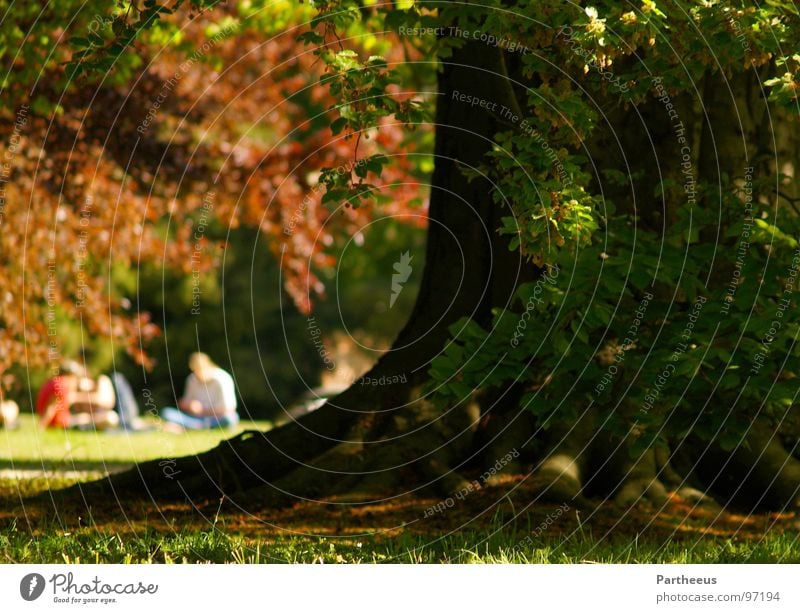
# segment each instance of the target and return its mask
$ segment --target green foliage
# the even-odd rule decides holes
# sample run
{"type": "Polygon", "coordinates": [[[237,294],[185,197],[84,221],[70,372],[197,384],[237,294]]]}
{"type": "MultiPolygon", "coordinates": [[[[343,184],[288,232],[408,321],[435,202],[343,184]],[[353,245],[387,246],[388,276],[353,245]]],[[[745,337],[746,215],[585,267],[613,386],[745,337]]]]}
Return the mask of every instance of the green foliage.
{"type": "MultiPolygon", "coordinates": [[[[691,432],[707,438],[722,435],[721,443],[733,447],[756,414],[780,420],[797,395],[792,375],[800,369],[799,326],[796,315],[800,252],[794,239],[763,220],[733,221],[743,205],[727,185],[726,224],[729,264],[724,277],[709,280],[709,262],[726,256],[712,243],[685,239],[685,228],[690,225],[695,235],[715,234],[719,227],[716,217],[683,206],[679,219],[663,237],[637,227],[635,219],[615,218],[604,227],[604,239],[574,252],[560,250],[549,276],[520,288],[516,307],[497,311],[490,327],[483,329],[462,321],[452,326],[454,341],[430,371],[443,404],[463,403],[478,387],[500,389],[517,382],[527,389],[522,401],[547,425],[552,417],[575,419],[592,404],[600,407],[609,428],[648,443],[655,437],[683,436],[691,432]],[[605,363],[596,356],[604,351],[609,354],[605,363]]],[[[783,211],[777,225],[796,234],[800,229],[796,217],[783,211]]]]}
{"type": "MultiPolygon", "coordinates": [[[[338,101],[338,105],[331,110],[335,117],[329,126],[334,135],[343,133],[356,138],[356,156],[358,156],[358,142],[388,118],[414,127],[430,118],[420,100],[412,98],[401,100],[389,92],[399,81],[401,72],[390,68],[383,57],[374,55],[362,60],[356,51],[349,49],[332,49],[324,44],[324,36],[311,32],[304,38],[308,43],[321,44],[314,51],[326,65],[329,72],[320,80],[338,101]]],[[[375,185],[365,182],[369,172],[378,177],[387,161],[385,157],[379,154],[356,160],[349,172],[342,173],[328,167],[322,171],[320,182],[327,189],[322,202],[337,204],[342,202],[357,209],[361,204],[375,199],[375,185]]],[[[348,19],[343,21],[340,13],[325,24],[329,27],[350,25],[351,11],[344,11],[348,19]]]]}
{"type": "MultiPolygon", "coordinates": [[[[690,431],[709,437],[724,429],[729,445],[757,414],[777,417],[793,402],[798,350],[798,213],[780,204],[774,185],[786,185],[785,177],[760,175],[751,182],[752,197],[742,193],[741,177],[701,176],[696,159],[689,156],[682,175],[679,161],[639,197],[665,208],[663,229],[626,202],[612,201],[602,189],[642,178],[587,155],[585,145],[604,130],[604,108],[622,107],[631,112],[663,100],[699,96],[699,85],[718,74],[730,79],[753,72],[762,76],[771,106],[797,112],[800,87],[800,14],[794,2],[774,1],[757,4],[736,0],[697,2],[646,0],[635,5],[604,0],[581,6],[556,0],[499,2],[494,0],[479,4],[407,2],[380,8],[348,0],[327,0],[313,4],[317,13],[303,38],[328,68],[322,82],[338,100],[329,115],[331,132],[356,140],[356,157],[346,172],[326,168],[321,175],[326,203],[358,205],[375,198],[375,179],[388,168],[386,159],[376,155],[358,160],[358,141],[383,121],[398,121],[411,127],[430,118],[431,97],[403,93],[405,85],[429,82],[433,63],[407,65],[387,59],[390,49],[373,32],[426,28],[429,34],[402,41],[408,58],[433,57],[445,62],[467,40],[431,32],[453,28],[491,33],[495,40],[513,41],[525,52],[514,56],[516,82],[509,88],[520,109],[495,137],[495,146],[480,170],[497,185],[492,197],[510,211],[497,230],[511,237],[510,244],[549,275],[519,290],[517,305],[496,312],[490,327],[462,321],[452,328],[454,340],[432,366],[431,375],[443,403],[462,402],[477,389],[518,383],[525,392],[524,402],[546,423],[554,416],[572,418],[592,403],[601,407],[612,430],[633,434],[649,445],[655,436],[683,435],[690,431]],[[375,51],[366,55],[347,46],[349,36],[368,37],[375,51]],[[751,199],[753,213],[742,212],[751,199]],[[664,93],[654,93],[656,79],[664,93]]],[[[148,0],[138,10],[106,9],[100,28],[87,34],[87,18],[75,28],[70,74],[102,72],[117,61],[135,33],[155,28],[163,14],[185,3],[148,0]]],[[[214,3],[194,0],[187,3],[200,11],[214,3]]],[[[796,117],[783,117],[789,129],[797,129],[796,117]]]]}
{"type": "MultiPolygon", "coordinates": [[[[770,4],[757,9],[742,3],[665,3],[648,0],[638,8],[613,2],[597,2],[583,10],[558,2],[503,4],[504,10],[443,8],[437,21],[426,13],[426,26],[452,25],[519,37],[532,51],[521,56],[527,102],[509,130],[496,134],[495,146],[481,171],[493,178],[497,205],[510,205],[512,214],[503,219],[500,231],[512,237],[510,244],[547,271],[539,281],[519,288],[516,305],[497,312],[485,329],[465,320],[452,325],[453,340],[431,367],[431,387],[444,407],[466,401],[477,389],[522,387],[523,401],[547,427],[553,418],[572,420],[590,406],[597,406],[608,429],[637,439],[639,449],[653,444],[654,439],[694,433],[732,447],[757,414],[780,420],[794,400],[797,363],[797,235],[800,230],[796,211],[778,204],[773,185],[787,178],[758,175],[743,193],[742,178],[700,176],[694,160],[686,162],[682,173],[666,170],[662,182],[651,186],[669,212],[670,222],[662,230],[598,192],[598,171],[605,186],[636,180],[600,159],[588,160],[582,148],[603,128],[597,106],[619,104],[631,109],[696,91],[693,84],[720,70],[730,77],[758,67],[782,75],[766,81],[772,102],[797,109],[798,57],[784,53],[800,46],[797,8],[770,4]],[[664,83],[663,93],[655,94],[652,85],[655,75],[664,83]]],[[[796,116],[784,119],[796,129],[796,116]]]]}

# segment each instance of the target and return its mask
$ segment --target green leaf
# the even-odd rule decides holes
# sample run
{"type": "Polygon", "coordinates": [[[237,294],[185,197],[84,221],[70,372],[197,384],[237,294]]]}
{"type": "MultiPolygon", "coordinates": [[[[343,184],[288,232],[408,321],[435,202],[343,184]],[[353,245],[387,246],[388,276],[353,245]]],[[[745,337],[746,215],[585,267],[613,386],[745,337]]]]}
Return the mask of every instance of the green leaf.
{"type": "Polygon", "coordinates": [[[333,135],[337,135],[343,131],[348,124],[349,120],[343,117],[339,117],[331,123],[330,128],[333,135]]]}

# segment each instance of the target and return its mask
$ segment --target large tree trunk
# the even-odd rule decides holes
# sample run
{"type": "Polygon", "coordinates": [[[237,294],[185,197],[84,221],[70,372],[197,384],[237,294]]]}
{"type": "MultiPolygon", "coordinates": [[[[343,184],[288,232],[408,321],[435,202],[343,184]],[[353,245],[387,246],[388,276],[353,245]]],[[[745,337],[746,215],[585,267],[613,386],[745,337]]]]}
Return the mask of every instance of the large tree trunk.
{"type": "MultiPolygon", "coordinates": [[[[425,268],[415,309],[394,344],[367,375],[374,378],[404,375],[405,383],[375,387],[355,385],[313,413],[269,432],[246,432],[199,456],[141,464],[132,470],[67,493],[95,499],[102,496],[197,500],[229,496],[241,504],[323,498],[336,495],[360,501],[395,488],[433,487],[450,493],[466,485],[460,473],[492,464],[514,449],[525,452],[536,430],[532,417],[519,406],[516,387],[489,396],[477,390],[472,401],[440,413],[434,410],[421,392],[431,361],[447,343],[449,326],[464,315],[488,323],[491,308],[509,306],[518,283],[535,278],[540,271],[520,258],[497,233],[500,217],[510,213],[492,201],[490,180],[467,181],[460,170],[481,164],[499,127],[488,112],[453,99],[456,92],[509,105],[513,92],[504,78],[500,52],[469,41],[441,69],[437,102],[435,159],[425,268]]],[[[542,499],[572,500],[577,505],[589,505],[586,495],[613,497],[627,504],[643,499],[664,503],[668,490],[676,490],[699,502],[707,499],[690,485],[719,485],[726,498],[742,498],[741,487],[732,492],[730,482],[747,483],[746,503],[779,508],[795,502],[800,484],[800,465],[761,427],[754,428],[743,446],[732,457],[711,444],[708,453],[688,453],[685,444],[677,463],[668,449],[653,449],[633,458],[625,442],[596,433],[595,414],[587,413],[578,424],[555,424],[541,458],[528,457],[542,482],[542,499]],[[680,465],[686,473],[678,475],[672,465],[680,465]]],[[[642,126],[632,126],[630,108],[606,109],[612,129],[625,140],[617,144],[600,136],[591,146],[608,167],[626,168],[621,157],[617,165],[613,157],[624,150],[628,166],[642,171],[640,192],[649,194],[660,177],[659,158],[675,159],[669,123],[659,102],[636,109],[642,126]],[[641,129],[663,137],[654,148],[642,135],[641,129]]],[[[745,99],[738,110],[725,96],[713,101],[709,119],[688,98],[676,100],[689,132],[703,135],[695,153],[700,161],[719,156],[709,152],[711,134],[727,133],[732,113],[747,113],[745,99]]],[[[672,211],[638,210],[652,228],[669,223],[672,211]]],[[[733,142],[725,150],[733,153],[722,161],[726,172],[741,170],[743,158],[733,142]]],[[[763,118],[750,111],[744,137],[759,143],[758,127],[763,118]]],[[[721,90],[712,83],[706,89],[712,98],[721,90]]],[[[718,169],[701,165],[700,171],[713,175],[718,169]]],[[[520,470],[520,464],[509,461],[505,470],[520,470]]]]}

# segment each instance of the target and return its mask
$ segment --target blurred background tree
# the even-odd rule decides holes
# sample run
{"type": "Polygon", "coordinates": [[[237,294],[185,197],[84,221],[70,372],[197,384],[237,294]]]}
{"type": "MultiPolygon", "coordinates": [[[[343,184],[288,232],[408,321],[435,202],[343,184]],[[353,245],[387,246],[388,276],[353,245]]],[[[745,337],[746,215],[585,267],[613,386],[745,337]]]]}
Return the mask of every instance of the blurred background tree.
{"type": "MultiPolygon", "coordinates": [[[[165,244],[163,262],[191,274],[191,316],[213,292],[201,273],[221,268],[231,234],[221,248],[204,216],[213,214],[223,227],[257,226],[280,265],[284,288],[302,314],[325,293],[324,270],[333,264],[343,235],[356,237],[374,209],[412,223],[431,144],[415,127],[429,121],[434,99],[436,142],[424,276],[411,317],[371,375],[383,379],[408,373],[408,382],[369,391],[353,386],[299,423],[227,442],[199,458],[185,458],[186,477],[177,493],[152,465],[115,479],[127,489],[181,496],[276,483],[306,497],[436,483],[444,494],[465,487],[460,470],[522,447],[550,495],[585,504],[584,494],[610,496],[625,504],[646,499],[661,504],[688,481],[746,503],[777,508],[799,504],[800,464],[775,436],[795,403],[800,354],[793,291],[797,269],[797,202],[798,9],[794,3],[644,2],[633,7],[603,0],[584,6],[553,0],[526,2],[368,4],[355,0],[317,1],[313,20],[303,6],[258,4],[259,17],[240,23],[237,12],[257,6],[245,1],[210,20],[207,2],[145,0],[134,8],[123,4],[99,33],[73,38],[67,77],[95,79],[113,67],[140,30],[181,44],[157,51],[159,70],[149,89],[137,78],[107,102],[84,95],[96,123],[107,107],[114,121],[80,134],[79,143],[100,143],[124,172],[124,185],[148,186],[147,197],[161,200],[148,230],[165,244]],[[630,314],[647,299],[648,312],[632,337],[626,335],[630,314]],[[182,21],[160,17],[187,3],[200,12],[182,21]],[[545,280],[560,270],[570,271],[567,288],[545,280]],[[741,267],[716,252],[744,251],[741,267]],[[209,19],[202,41],[191,26],[209,19]],[[715,317],[699,317],[706,304],[720,310],[715,317]],[[331,481],[331,470],[349,478],[331,481]]],[[[83,179],[60,182],[59,199],[83,179]]],[[[703,501],[702,491],[676,492],[703,501]]],[[[59,103],[54,113],[80,107],[59,103]]],[[[61,206],[54,219],[71,219],[61,206]]]]}
{"type": "MultiPolygon", "coordinates": [[[[63,357],[83,357],[93,371],[122,370],[140,391],[146,387],[160,404],[173,404],[182,391],[188,353],[202,349],[235,375],[246,413],[259,418],[274,416],[306,390],[320,385],[320,372],[327,371],[306,320],[311,309],[328,351],[342,353],[334,381],[349,383],[387,348],[412,305],[420,273],[412,276],[388,318],[393,264],[407,251],[421,264],[427,208],[417,183],[430,169],[431,132],[408,133],[386,120],[357,142],[329,129],[334,98],[317,84],[325,69],[298,39],[299,29],[312,15],[307,5],[244,2],[202,11],[184,9],[162,18],[133,41],[131,5],[61,0],[46,6],[10,4],[0,30],[0,55],[4,67],[0,231],[0,380],[25,406],[63,357]],[[338,177],[358,174],[357,153],[391,156],[393,168],[381,175],[380,208],[322,203],[319,175],[328,167],[338,177]],[[86,76],[64,64],[86,56],[105,41],[122,37],[133,44],[126,53],[115,47],[94,66],[101,76],[86,76]]],[[[395,54],[389,46],[365,31],[351,44],[395,54]]]]}

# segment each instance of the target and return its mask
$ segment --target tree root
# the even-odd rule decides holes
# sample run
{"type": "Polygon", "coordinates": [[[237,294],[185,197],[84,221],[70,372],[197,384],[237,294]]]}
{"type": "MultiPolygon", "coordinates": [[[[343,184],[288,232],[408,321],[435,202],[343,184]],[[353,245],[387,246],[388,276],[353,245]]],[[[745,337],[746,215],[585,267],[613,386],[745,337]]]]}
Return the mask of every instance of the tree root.
{"type": "Polygon", "coordinates": [[[800,463],[782,444],[776,431],[763,421],[756,421],[738,446],[732,450],[726,450],[715,441],[708,443],[689,441],[695,446],[704,450],[696,463],[696,472],[702,481],[734,506],[747,510],[800,510],[800,463]]]}

